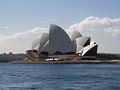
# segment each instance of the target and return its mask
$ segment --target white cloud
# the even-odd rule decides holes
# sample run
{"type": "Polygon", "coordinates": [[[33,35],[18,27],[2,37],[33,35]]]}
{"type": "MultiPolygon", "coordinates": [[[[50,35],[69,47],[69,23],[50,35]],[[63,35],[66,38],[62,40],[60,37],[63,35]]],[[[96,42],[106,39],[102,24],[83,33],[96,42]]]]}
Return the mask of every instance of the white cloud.
{"type": "Polygon", "coordinates": [[[90,16],[91,17],[88,17],[81,22],[70,26],[70,27],[67,29],[71,31],[72,30],[77,30],[82,32],[87,31],[98,32],[102,32],[111,34],[113,36],[120,36],[120,18],[115,19],[109,18],[108,17],[102,18],[90,16]]]}
{"type": "Polygon", "coordinates": [[[9,26],[6,26],[3,28],[8,29],[9,29],[9,26]]]}
{"type": "Polygon", "coordinates": [[[12,40],[21,41],[25,41],[28,40],[26,41],[30,40],[34,40],[35,38],[39,38],[43,32],[48,32],[48,30],[49,29],[45,28],[36,27],[31,30],[21,33],[17,33],[13,35],[9,36],[1,36],[2,38],[0,40],[12,40]]]}

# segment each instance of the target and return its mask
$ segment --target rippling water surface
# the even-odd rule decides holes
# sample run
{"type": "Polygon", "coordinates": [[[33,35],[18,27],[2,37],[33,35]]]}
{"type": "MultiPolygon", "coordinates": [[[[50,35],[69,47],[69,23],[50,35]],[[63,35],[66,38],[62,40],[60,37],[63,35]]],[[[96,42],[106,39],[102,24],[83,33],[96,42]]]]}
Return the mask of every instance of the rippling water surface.
{"type": "Polygon", "coordinates": [[[116,64],[52,64],[54,65],[48,64],[0,64],[0,90],[120,90],[120,65],[116,64]]]}

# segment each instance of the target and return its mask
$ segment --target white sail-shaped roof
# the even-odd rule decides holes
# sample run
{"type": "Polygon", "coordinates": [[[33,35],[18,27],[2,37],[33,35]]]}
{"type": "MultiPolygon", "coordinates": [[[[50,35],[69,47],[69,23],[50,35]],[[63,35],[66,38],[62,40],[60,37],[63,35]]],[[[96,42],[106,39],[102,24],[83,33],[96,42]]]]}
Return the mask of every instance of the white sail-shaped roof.
{"type": "Polygon", "coordinates": [[[76,53],[80,53],[80,52],[83,48],[84,47],[90,44],[90,37],[80,37],[76,39],[76,47],[77,45],[76,49],[76,53]]]}
{"type": "Polygon", "coordinates": [[[49,46],[50,54],[53,54],[58,51],[64,53],[74,51],[74,48],[70,39],[68,35],[63,29],[56,25],[52,24],[51,23],[49,34],[49,46]],[[67,49],[68,48],[70,49],[67,49]]]}
{"type": "Polygon", "coordinates": [[[40,39],[36,39],[36,40],[32,42],[32,50],[35,49],[33,50],[38,50],[40,41],[40,39]]]}
{"type": "Polygon", "coordinates": [[[80,37],[76,39],[76,41],[77,45],[80,45],[84,47],[90,44],[90,37],[80,37]]]}
{"type": "Polygon", "coordinates": [[[75,30],[76,31],[73,31],[70,37],[71,41],[75,40],[77,38],[82,37],[82,34],[79,32],[75,30]]]}
{"type": "Polygon", "coordinates": [[[42,51],[41,50],[48,40],[49,38],[49,34],[47,33],[43,33],[40,39],[40,41],[38,51],[42,51]]]}
{"type": "Polygon", "coordinates": [[[93,44],[87,46],[82,49],[82,56],[88,55],[89,56],[93,55],[91,56],[93,56],[97,54],[97,50],[98,44],[93,43],[93,44]]]}
{"type": "Polygon", "coordinates": [[[66,48],[64,53],[74,52],[75,53],[76,52],[76,48],[75,48],[73,43],[72,42],[69,44],[68,45],[66,48]]]}
{"type": "Polygon", "coordinates": [[[55,54],[70,54],[77,53],[75,54],[81,53],[83,57],[85,55],[86,55],[90,56],[88,55],[95,55],[97,52],[97,46],[98,46],[95,42],[91,42],[90,43],[91,39],[90,37],[82,37],[81,33],[77,31],[73,31],[72,34],[71,33],[69,37],[68,35],[63,29],[56,25],[52,24],[51,24],[49,32],[49,34],[47,33],[43,33],[40,39],[35,39],[37,40],[33,41],[32,46],[32,51],[33,49],[37,50],[42,53],[43,52],[47,52],[47,53],[52,55],[55,54]]]}
{"type": "Polygon", "coordinates": [[[48,40],[45,45],[44,45],[40,51],[47,52],[49,52],[49,40],[48,40]]]}
{"type": "Polygon", "coordinates": [[[76,51],[77,43],[76,45],[76,40],[73,40],[72,42],[73,46],[75,49],[76,51]]]}

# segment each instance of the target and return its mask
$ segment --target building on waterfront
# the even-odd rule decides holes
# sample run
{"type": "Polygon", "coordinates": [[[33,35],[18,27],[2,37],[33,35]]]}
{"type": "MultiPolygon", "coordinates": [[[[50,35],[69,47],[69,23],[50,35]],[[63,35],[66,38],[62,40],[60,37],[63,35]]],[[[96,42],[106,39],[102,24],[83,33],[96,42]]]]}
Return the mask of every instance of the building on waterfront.
{"type": "Polygon", "coordinates": [[[81,33],[77,31],[73,31],[71,35],[68,35],[68,33],[60,27],[56,25],[52,24],[50,26],[49,33],[43,33],[40,39],[35,39],[37,40],[33,41],[32,45],[32,49],[27,51],[27,56],[28,54],[29,58],[33,59],[37,59],[38,57],[38,59],[44,55],[48,57],[58,56],[61,57],[67,57],[65,56],[69,57],[71,55],[76,55],[80,57],[87,56],[96,56],[97,52],[98,43],[97,45],[96,42],[91,42],[91,37],[86,37],[82,36],[82,34],[81,33]]]}

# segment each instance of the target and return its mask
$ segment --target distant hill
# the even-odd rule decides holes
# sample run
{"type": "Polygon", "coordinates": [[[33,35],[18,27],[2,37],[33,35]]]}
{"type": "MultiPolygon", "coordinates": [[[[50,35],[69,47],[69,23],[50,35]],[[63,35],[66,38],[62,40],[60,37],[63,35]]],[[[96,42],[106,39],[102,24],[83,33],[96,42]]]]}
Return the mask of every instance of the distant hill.
{"type": "Polygon", "coordinates": [[[0,54],[0,62],[8,62],[21,60],[25,59],[25,54],[13,54],[11,53],[7,54],[3,53],[5,54],[0,54]]]}
{"type": "Polygon", "coordinates": [[[98,53],[97,55],[97,59],[104,60],[120,60],[120,54],[107,53],[98,53]]]}

